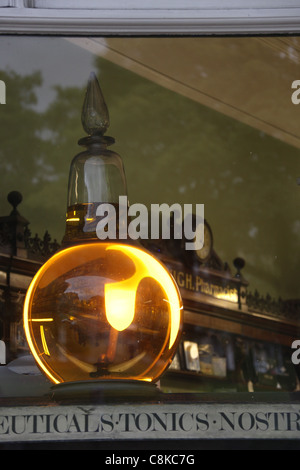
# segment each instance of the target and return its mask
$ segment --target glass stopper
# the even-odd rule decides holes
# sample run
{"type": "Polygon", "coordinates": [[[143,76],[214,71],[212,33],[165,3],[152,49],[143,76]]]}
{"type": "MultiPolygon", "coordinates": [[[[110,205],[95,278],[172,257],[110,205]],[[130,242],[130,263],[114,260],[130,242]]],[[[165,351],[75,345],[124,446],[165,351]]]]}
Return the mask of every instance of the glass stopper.
{"type": "Polygon", "coordinates": [[[90,75],[86,92],[82,110],[81,119],[82,124],[85,131],[88,135],[103,135],[109,127],[109,116],[108,109],[105,102],[99,83],[96,76],[93,71],[90,75]]]}

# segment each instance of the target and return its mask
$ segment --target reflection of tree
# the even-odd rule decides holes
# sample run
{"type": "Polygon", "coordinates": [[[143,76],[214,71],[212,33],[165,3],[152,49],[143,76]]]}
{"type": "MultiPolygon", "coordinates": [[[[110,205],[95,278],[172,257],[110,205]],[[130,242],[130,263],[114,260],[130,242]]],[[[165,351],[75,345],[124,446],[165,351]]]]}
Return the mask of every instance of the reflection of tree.
{"type": "Polygon", "coordinates": [[[41,162],[43,161],[46,149],[46,143],[42,141],[38,134],[41,131],[43,124],[41,117],[32,107],[36,102],[35,88],[41,85],[41,77],[38,72],[29,76],[21,76],[13,72],[7,73],[1,71],[1,78],[6,83],[7,97],[5,106],[1,106],[0,110],[1,114],[0,139],[1,144],[0,151],[0,160],[1,182],[2,193],[7,193],[13,189],[12,180],[16,188],[21,187],[25,188],[24,181],[29,182],[38,188],[43,182],[41,172],[41,162]]]}
{"type": "Polygon", "coordinates": [[[53,155],[53,160],[54,164],[59,162],[63,154],[65,157],[68,167],[73,157],[79,150],[77,143],[78,139],[83,136],[84,132],[82,129],[80,117],[84,94],[82,90],[74,87],[64,88],[56,85],[56,99],[50,104],[43,117],[44,121],[44,125],[47,130],[51,132],[51,140],[56,149],[59,148],[59,152],[53,155]],[[73,149],[75,153],[71,153],[73,149]]]}
{"type": "MultiPolygon", "coordinates": [[[[209,109],[99,58],[95,64],[111,117],[111,125],[108,133],[117,139],[113,149],[122,155],[125,166],[131,203],[137,202],[149,205],[155,203],[205,203],[205,216],[213,228],[216,251],[222,259],[230,263],[237,256],[245,257],[246,264],[244,273],[253,291],[257,288],[261,294],[269,292],[273,297],[296,297],[298,293],[299,207],[294,176],[300,151],[235,120],[209,109]]],[[[2,214],[7,214],[6,194],[13,189],[21,191],[24,197],[21,212],[29,220],[32,233],[43,234],[47,229],[59,242],[63,236],[69,166],[73,156],[81,150],[76,141],[84,135],[80,119],[84,90],[72,87],[56,87],[56,97],[43,113],[35,111],[36,92],[42,81],[40,73],[24,76],[1,71],[1,79],[6,82],[7,104],[0,106],[0,157],[1,187],[0,210],[2,214]]]]}
{"type": "Polygon", "coordinates": [[[7,104],[0,107],[0,155],[1,189],[0,208],[1,214],[6,214],[8,210],[6,196],[11,190],[19,190],[23,195],[22,214],[29,219],[32,232],[42,234],[48,229],[53,238],[57,237],[60,242],[63,233],[69,164],[74,154],[78,151],[77,140],[82,134],[80,122],[80,110],[82,98],[82,93],[77,89],[68,88],[64,89],[56,88],[57,96],[45,112],[39,112],[33,107],[37,102],[37,89],[42,83],[41,73],[37,72],[27,76],[22,76],[14,72],[5,72],[1,71],[1,79],[5,82],[7,93],[6,100],[7,104]]]}

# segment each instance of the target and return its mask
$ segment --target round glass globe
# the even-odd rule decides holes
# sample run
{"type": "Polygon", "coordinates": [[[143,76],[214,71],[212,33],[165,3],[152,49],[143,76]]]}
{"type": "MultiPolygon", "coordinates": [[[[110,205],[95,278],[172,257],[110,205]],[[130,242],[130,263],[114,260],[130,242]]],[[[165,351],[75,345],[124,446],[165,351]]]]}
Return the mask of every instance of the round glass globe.
{"type": "Polygon", "coordinates": [[[32,281],[26,295],[24,306],[24,325],[26,337],[31,351],[38,365],[50,380],[56,384],[64,382],[121,379],[155,382],[171,362],[177,348],[182,325],[182,305],[179,291],[173,279],[164,266],[151,255],[142,249],[124,244],[99,242],[70,247],[58,252],[43,265],[32,281]]]}

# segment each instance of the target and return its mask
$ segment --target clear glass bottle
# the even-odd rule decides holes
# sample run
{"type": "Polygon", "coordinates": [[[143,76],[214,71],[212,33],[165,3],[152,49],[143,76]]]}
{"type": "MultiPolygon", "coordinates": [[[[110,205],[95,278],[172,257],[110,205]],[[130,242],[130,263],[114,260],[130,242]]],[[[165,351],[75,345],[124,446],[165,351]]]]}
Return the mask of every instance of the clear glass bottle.
{"type": "MultiPolygon", "coordinates": [[[[90,240],[97,240],[96,225],[99,220],[97,216],[97,211],[99,204],[112,204],[116,211],[116,220],[119,221],[119,196],[127,196],[127,187],[124,166],[120,155],[107,148],[115,142],[113,138],[104,135],[109,125],[109,118],[107,109],[97,78],[91,73],[82,111],[82,126],[89,135],[79,140],[79,145],[85,146],[86,150],[75,156],[70,166],[67,203],[66,230],[63,240],[63,246],[90,240]]],[[[116,236],[118,239],[118,229],[116,236]]]]}

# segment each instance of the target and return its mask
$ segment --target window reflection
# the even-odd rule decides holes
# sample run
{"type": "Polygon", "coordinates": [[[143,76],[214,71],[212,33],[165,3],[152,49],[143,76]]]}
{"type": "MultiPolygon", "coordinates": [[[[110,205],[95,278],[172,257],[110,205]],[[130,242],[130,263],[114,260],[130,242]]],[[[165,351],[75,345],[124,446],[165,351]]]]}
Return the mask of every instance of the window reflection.
{"type": "MultiPolygon", "coordinates": [[[[275,390],[292,390],[297,388],[297,374],[290,362],[292,341],[298,338],[299,288],[298,260],[300,223],[298,186],[300,141],[298,121],[299,109],[291,101],[291,84],[297,78],[300,49],[299,38],[98,38],[55,38],[2,37],[0,43],[3,60],[0,67],[0,79],[6,84],[6,104],[0,105],[0,159],[1,181],[0,215],[6,216],[12,210],[5,198],[12,189],[20,190],[24,198],[19,212],[29,221],[32,238],[36,232],[41,238],[46,231],[60,244],[64,230],[68,172],[71,159],[78,152],[77,141],[82,135],[80,113],[84,91],[90,71],[95,70],[100,80],[110,112],[112,133],[116,138],[115,148],[124,158],[131,203],[204,203],[206,216],[213,230],[215,254],[210,268],[233,280],[234,274],[233,261],[237,256],[246,260],[243,275],[247,283],[247,304],[244,297],[243,308],[254,317],[278,322],[282,318],[287,331],[284,342],[270,339],[263,328],[259,337],[235,333],[220,326],[207,343],[203,334],[205,325],[199,315],[201,335],[183,338],[182,350],[170,369],[205,377],[218,377],[219,389],[258,387],[275,390]]],[[[208,318],[217,306],[209,297],[195,299],[197,312],[208,318]]],[[[11,359],[25,358],[27,351],[18,345],[11,359]]],[[[20,346],[20,318],[16,318],[13,327],[20,346]]],[[[41,377],[33,364],[31,376],[41,377]]],[[[23,296],[25,283],[16,286],[23,296]]],[[[1,274],[1,286],[6,286],[6,276],[1,274]]],[[[184,294],[188,291],[189,300],[192,293],[183,285],[184,294]]],[[[170,256],[177,262],[177,253],[170,256]]]]}

